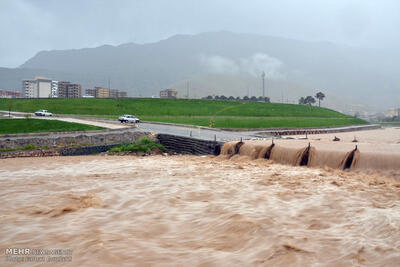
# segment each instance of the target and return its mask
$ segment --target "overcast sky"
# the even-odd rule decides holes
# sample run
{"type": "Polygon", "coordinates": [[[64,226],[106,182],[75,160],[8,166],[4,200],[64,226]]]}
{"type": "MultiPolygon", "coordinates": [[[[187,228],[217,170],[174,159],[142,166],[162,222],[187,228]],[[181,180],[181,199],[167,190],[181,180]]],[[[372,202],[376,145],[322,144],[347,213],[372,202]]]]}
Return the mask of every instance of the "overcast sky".
{"type": "Polygon", "coordinates": [[[94,47],[106,44],[116,45],[128,42],[142,43],[159,41],[175,34],[194,34],[202,32],[219,31],[224,30],[242,33],[253,33],[313,41],[326,41],[364,47],[397,50],[400,45],[400,0],[240,0],[66,0],[0,0],[0,67],[17,67],[41,50],[64,49],[94,47]]]}

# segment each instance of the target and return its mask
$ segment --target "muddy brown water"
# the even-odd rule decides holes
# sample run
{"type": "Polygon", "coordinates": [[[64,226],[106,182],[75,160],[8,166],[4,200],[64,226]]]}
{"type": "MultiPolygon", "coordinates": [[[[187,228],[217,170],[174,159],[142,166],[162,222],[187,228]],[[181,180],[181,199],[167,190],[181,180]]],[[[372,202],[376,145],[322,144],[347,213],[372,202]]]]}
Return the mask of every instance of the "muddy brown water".
{"type": "MultiPolygon", "coordinates": [[[[0,252],[0,266],[32,266],[32,263],[13,264],[6,262],[4,252],[6,248],[73,249],[72,262],[61,264],[68,266],[102,266],[106,265],[139,266],[400,266],[400,180],[396,180],[396,174],[349,172],[328,168],[321,169],[274,164],[264,159],[251,160],[251,156],[235,155],[231,157],[165,156],[138,157],[124,156],[92,156],[37,158],[21,158],[0,160],[0,252]]],[[[37,262],[37,266],[55,266],[37,262]]],[[[262,153],[258,146],[256,153],[262,153]]]]}

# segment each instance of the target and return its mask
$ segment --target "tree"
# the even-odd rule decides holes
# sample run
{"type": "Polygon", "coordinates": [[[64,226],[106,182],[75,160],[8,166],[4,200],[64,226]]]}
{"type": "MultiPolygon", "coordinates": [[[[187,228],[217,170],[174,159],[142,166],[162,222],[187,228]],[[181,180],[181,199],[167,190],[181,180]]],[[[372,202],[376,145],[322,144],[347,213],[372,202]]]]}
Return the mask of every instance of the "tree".
{"type": "Polygon", "coordinates": [[[257,101],[257,97],[253,96],[250,98],[250,101],[252,101],[256,102],[257,101]]]}
{"type": "Polygon", "coordinates": [[[227,100],[227,97],[223,95],[221,95],[220,98],[222,100],[227,100]]]}
{"type": "Polygon", "coordinates": [[[265,103],[270,103],[270,98],[269,97],[265,97],[259,96],[258,99],[258,101],[267,102],[265,103]]]}
{"type": "Polygon", "coordinates": [[[212,100],[213,98],[214,97],[210,95],[205,98],[205,99],[212,100]]]}
{"type": "Polygon", "coordinates": [[[244,101],[248,101],[249,99],[249,97],[248,96],[244,96],[243,99],[244,101]]]}
{"type": "Polygon", "coordinates": [[[232,96],[229,96],[228,100],[234,100],[236,99],[232,96]]]}
{"type": "Polygon", "coordinates": [[[238,101],[242,100],[241,99],[240,96],[236,97],[237,102],[238,101]]]}
{"type": "Polygon", "coordinates": [[[308,95],[305,99],[305,104],[311,105],[310,106],[316,102],[317,101],[313,98],[315,97],[309,96],[308,95]]]}
{"type": "Polygon", "coordinates": [[[219,100],[220,98],[217,94],[214,98],[215,100],[219,100]]]}
{"type": "Polygon", "coordinates": [[[325,97],[325,95],[321,92],[319,92],[314,96],[318,99],[319,103],[319,107],[320,107],[320,103],[325,97]]]}
{"type": "Polygon", "coordinates": [[[303,98],[302,96],[299,100],[299,104],[301,105],[305,105],[306,104],[304,96],[303,98]]]}

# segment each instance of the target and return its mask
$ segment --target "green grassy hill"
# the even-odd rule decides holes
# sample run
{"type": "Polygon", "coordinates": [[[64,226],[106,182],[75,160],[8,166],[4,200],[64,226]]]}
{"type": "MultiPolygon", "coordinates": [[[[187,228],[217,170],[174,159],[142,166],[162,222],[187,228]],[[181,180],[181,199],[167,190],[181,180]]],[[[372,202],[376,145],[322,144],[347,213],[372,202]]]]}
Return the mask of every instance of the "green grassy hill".
{"type": "Polygon", "coordinates": [[[103,128],[95,126],[88,125],[76,123],[53,120],[26,119],[0,119],[0,134],[11,134],[22,133],[45,132],[73,131],[99,130],[102,130],[103,128]]]}
{"type": "Polygon", "coordinates": [[[357,124],[365,124],[366,122],[326,108],[312,107],[301,105],[230,101],[204,100],[166,99],[153,99],[149,98],[133,99],[82,99],[0,99],[0,110],[7,110],[10,102],[12,111],[34,112],[39,109],[46,109],[55,114],[67,114],[117,117],[122,114],[133,114],[145,120],[209,126],[212,119],[215,127],[220,128],[276,128],[305,127],[335,126],[357,124]]]}

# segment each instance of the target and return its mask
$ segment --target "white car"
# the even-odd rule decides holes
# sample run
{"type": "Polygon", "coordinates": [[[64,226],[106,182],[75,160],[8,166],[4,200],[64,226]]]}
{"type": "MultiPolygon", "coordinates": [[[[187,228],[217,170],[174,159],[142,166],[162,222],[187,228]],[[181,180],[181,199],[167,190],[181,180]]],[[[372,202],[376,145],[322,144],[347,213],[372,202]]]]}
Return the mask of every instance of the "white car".
{"type": "Polygon", "coordinates": [[[128,114],[121,116],[118,120],[122,123],[138,123],[140,122],[139,118],[137,118],[132,115],[129,115],[128,114]]]}
{"type": "Polygon", "coordinates": [[[39,110],[34,113],[36,116],[52,116],[54,115],[46,110],[39,110]]]}

